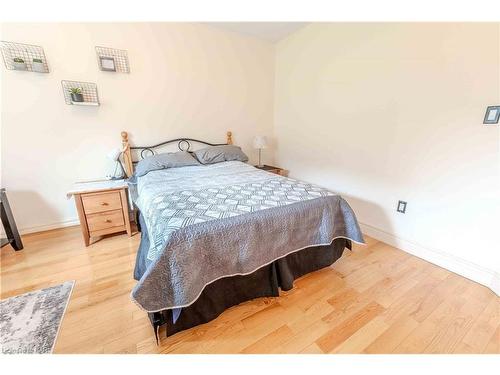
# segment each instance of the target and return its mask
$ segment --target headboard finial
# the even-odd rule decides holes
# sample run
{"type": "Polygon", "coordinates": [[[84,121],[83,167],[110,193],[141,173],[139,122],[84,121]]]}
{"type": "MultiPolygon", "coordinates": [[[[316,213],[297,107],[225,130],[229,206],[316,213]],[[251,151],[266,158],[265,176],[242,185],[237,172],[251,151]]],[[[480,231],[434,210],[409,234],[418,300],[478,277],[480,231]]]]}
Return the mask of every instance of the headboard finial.
{"type": "Polygon", "coordinates": [[[229,131],[227,133],[227,141],[226,143],[230,145],[233,144],[232,137],[232,133],[233,132],[229,131]]]}

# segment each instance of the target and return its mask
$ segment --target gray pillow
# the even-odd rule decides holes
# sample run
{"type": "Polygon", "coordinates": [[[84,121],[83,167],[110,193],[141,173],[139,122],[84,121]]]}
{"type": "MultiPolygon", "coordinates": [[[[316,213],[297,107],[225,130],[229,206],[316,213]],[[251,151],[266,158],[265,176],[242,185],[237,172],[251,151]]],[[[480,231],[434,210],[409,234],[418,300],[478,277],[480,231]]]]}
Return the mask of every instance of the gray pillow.
{"type": "Polygon", "coordinates": [[[211,146],[195,151],[194,153],[196,157],[201,164],[212,164],[227,161],[240,161],[244,162],[248,161],[248,156],[242,151],[240,147],[232,145],[223,145],[221,146],[211,146]]]}
{"type": "Polygon", "coordinates": [[[190,153],[183,151],[172,153],[164,153],[147,157],[142,160],[136,165],[135,172],[135,176],[139,177],[145,175],[151,171],[164,169],[168,168],[172,168],[188,166],[199,165],[199,163],[190,153]]]}

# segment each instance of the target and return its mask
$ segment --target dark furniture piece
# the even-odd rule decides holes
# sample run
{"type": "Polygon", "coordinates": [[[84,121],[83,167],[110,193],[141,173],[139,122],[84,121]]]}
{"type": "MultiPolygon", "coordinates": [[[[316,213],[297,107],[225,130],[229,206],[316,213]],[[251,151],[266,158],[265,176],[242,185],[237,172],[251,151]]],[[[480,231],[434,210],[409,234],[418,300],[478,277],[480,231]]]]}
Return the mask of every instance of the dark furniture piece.
{"type": "Polygon", "coordinates": [[[0,207],[1,219],[7,238],[1,238],[1,247],[2,247],[10,243],[16,251],[23,249],[23,245],[10,207],[4,187],[0,191],[0,207]]]}

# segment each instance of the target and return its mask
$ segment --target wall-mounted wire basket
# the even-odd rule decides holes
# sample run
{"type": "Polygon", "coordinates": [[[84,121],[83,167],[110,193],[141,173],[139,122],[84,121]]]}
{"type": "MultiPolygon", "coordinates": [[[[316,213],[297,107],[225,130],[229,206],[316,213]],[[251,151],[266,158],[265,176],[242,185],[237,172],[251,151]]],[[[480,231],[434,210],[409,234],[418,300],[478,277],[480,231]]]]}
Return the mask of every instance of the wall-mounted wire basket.
{"type": "Polygon", "coordinates": [[[63,80],[61,83],[64,97],[66,104],[71,105],[94,106],[99,106],[100,104],[98,95],[97,86],[95,83],[78,81],[74,81],[63,80]],[[80,88],[81,93],[81,97],[75,97],[71,95],[70,89],[76,89],[80,88]]]}
{"type": "Polygon", "coordinates": [[[1,45],[2,54],[5,66],[9,70],[16,70],[43,73],[49,73],[49,69],[43,48],[41,46],[4,41],[0,41],[1,45]]]}
{"type": "Polygon", "coordinates": [[[97,55],[98,65],[101,71],[108,71],[124,73],[129,73],[130,69],[128,56],[128,52],[125,50],[97,46],[95,47],[97,55]]]}

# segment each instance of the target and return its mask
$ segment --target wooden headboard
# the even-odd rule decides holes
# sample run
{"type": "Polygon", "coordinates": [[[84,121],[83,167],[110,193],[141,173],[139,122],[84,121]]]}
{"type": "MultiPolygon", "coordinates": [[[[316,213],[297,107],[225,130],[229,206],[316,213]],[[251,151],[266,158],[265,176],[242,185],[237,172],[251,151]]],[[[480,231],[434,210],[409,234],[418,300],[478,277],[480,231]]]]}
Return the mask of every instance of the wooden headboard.
{"type": "Polygon", "coordinates": [[[149,146],[131,146],[128,139],[128,134],[125,130],[121,132],[122,143],[123,163],[125,171],[128,177],[132,176],[134,169],[134,164],[138,161],[134,161],[132,155],[132,150],[136,150],[141,151],[139,155],[141,159],[147,156],[154,155],[155,153],[155,149],[168,144],[176,143],[180,151],[191,151],[191,142],[193,142],[213,146],[228,145],[233,144],[232,137],[232,132],[228,131],[226,134],[226,143],[212,143],[191,138],[179,138],[165,141],[155,145],[149,146]]]}

